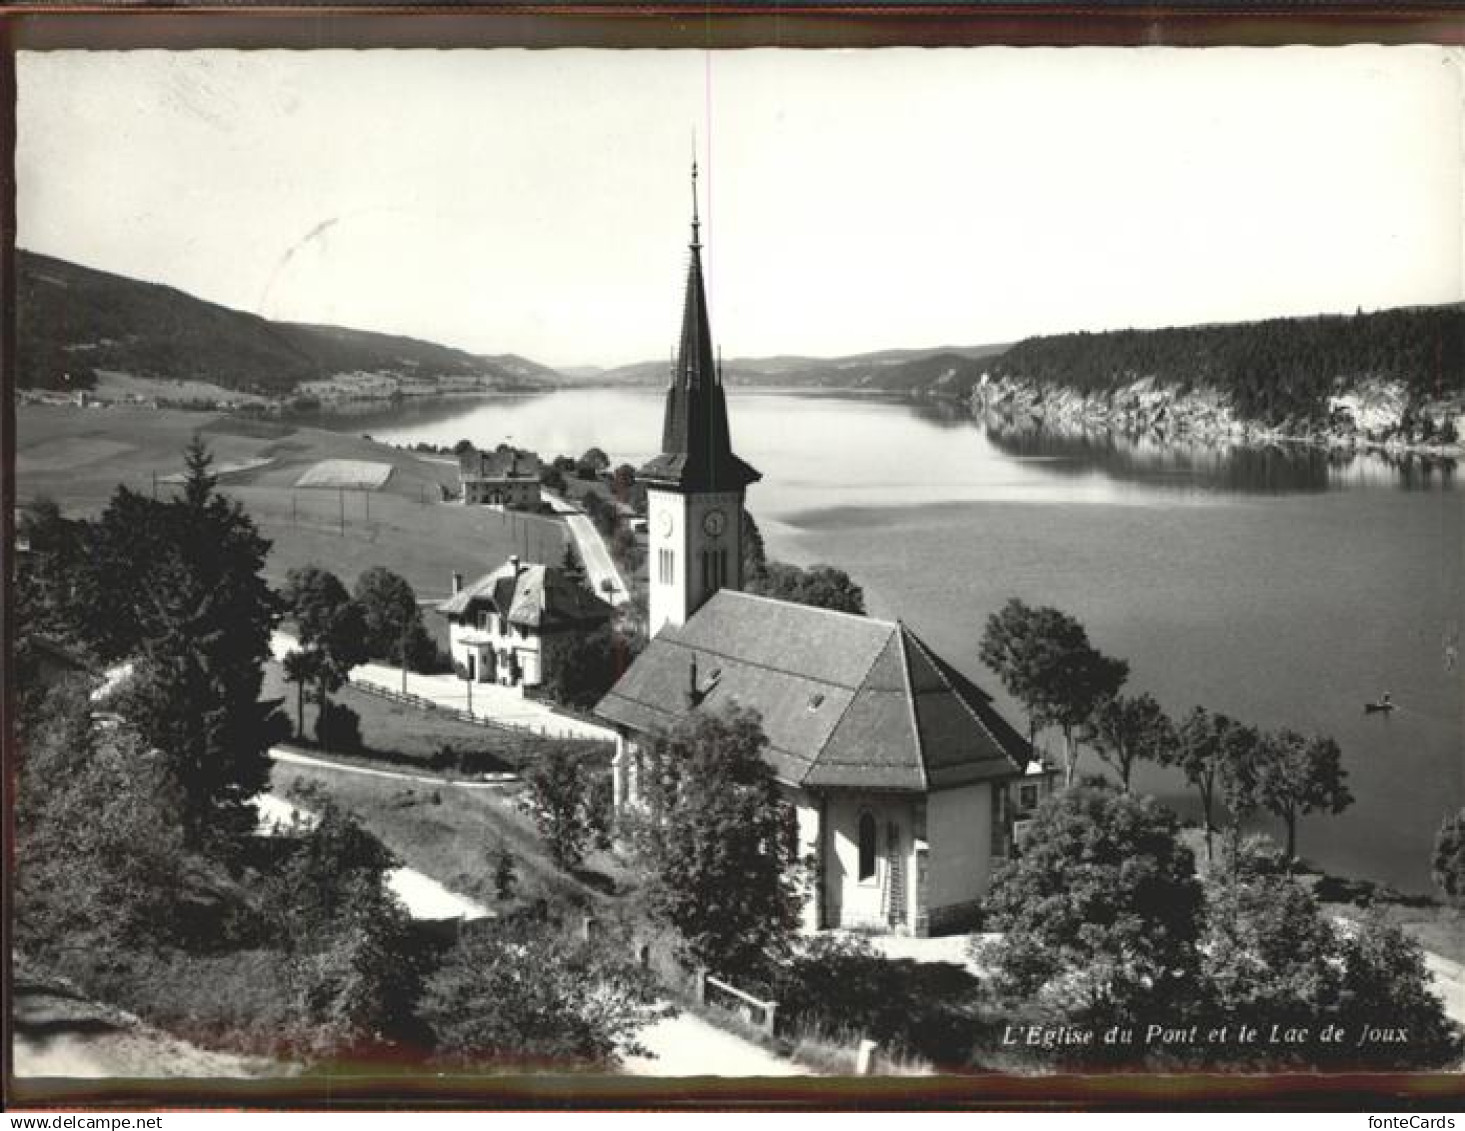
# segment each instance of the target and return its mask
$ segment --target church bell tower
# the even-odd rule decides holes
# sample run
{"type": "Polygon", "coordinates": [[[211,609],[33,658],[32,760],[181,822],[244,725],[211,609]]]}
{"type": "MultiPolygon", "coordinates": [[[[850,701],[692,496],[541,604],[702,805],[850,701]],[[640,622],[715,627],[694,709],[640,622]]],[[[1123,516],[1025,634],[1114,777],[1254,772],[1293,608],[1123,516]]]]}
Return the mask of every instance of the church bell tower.
{"type": "Polygon", "coordinates": [[[681,625],[720,588],[742,588],[742,518],[746,487],[762,476],[732,452],[725,394],[713,347],[701,263],[700,223],[697,210],[697,167],[692,163],[692,231],[680,342],[666,397],[661,453],[642,467],[636,475],[647,487],[650,634],[654,636],[665,624],[681,625]]]}

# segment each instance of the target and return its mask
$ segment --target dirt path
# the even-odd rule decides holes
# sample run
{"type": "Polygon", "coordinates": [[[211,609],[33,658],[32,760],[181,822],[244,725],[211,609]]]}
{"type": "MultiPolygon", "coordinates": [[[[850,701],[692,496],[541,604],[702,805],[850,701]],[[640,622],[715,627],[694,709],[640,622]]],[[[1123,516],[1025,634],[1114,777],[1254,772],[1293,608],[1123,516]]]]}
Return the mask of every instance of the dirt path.
{"type": "Polygon", "coordinates": [[[780,1057],[752,1042],[719,1029],[695,1014],[683,1011],[672,1017],[664,1018],[647,1027],[638,1039],[655,1057],[628,1057],[622,1070],[629,1075],[655,1077],[727,1076],[732,1077],[782,1077],[815,1075],[811,1070],[780,1057]]]}
{"type": "Polygon", "coordinates": [[[1465,1027],[1465,966],[1441,955],[1425,950],[1425,961],[1433,980],[1434,989],[1444,1004],[1446,1013],[1459,1024],[1465,1027]]]}
{"type": "MultiPolygon", "coordinates": [[[[495,913],[484,905],[449,889],[431,877],[411,868],[399,867],[388,872],[385,877],[386,884],[414,919],[425,920],[461,919],[469,920],[495,917],[495,913]]],[[[308,823],[313,819],[309,812],[274,794],[265,794],[254,798],[259,811],[261,828],[270,831],[289,826],[298,818],[308,823]]]]}
{"type": "Polygon", "coordinates": [[[283,747],[274,747],[268,752],[271,760],[310,768],[446,788],[501,790],[506,782],[517,781],[517,774],[499,774],[477,781],[390,770],[385,770],[303,754],[283,747]]]}
{"type": "Polygon", "coordinates": [[[16,1078],[241,1078],[284,1074],[289,1068],[273,1062],[203,1049],[148,1027],[131,1014],[86,1000],[58,980],[43,979],[17,969],[13,984],[13,1071],[16,1078]]]}

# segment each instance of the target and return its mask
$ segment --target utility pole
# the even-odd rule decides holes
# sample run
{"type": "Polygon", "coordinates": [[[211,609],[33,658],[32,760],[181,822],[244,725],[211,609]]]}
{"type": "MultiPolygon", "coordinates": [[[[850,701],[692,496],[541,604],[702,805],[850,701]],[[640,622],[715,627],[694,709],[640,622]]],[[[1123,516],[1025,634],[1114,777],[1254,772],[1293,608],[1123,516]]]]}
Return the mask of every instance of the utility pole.
{"type": "Polygon", "coordinates": [[[154,468],[151,473],[152,487],[152,497],[155,502],[158,495],[158,486],[157,473],[154,468]]]}
{"type": "Polygon", "coordinates": [[[339,517],[339,528],[340,536],[344,537],[345,521],[344,498],[344,488],[339,488],[338,493],[339,517]]]}
{"type": "Polygon", "coordinates": [[[369,525],[370,521],[370,490],[366,488],[363,492],[365,503],[365,520],[369,525]]]}
{"type": "Polygon", "coordinates": [[[292,510],[292,526],[297,525],[297,494],[293,489],[291,494],[292,510]]]}

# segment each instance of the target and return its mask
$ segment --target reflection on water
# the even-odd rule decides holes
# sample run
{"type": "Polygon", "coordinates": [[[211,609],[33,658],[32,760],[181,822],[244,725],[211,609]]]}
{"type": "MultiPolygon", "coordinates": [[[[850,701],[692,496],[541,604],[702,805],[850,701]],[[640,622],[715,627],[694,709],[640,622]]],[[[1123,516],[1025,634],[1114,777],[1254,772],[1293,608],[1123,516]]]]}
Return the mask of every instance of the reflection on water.
{"type": "Polygon", "coordinates": [[[1159,438],[1154,434],[1055,426],[1033,420],[988,415],[981,423],[990,444],[1015,459],[1040,461],[1043,469],[1057,476],[1084,476],[1097,470],[1118,480],[1143,482],[1157,487],[1211,488],[1227,491],[1268,494],[1314,492],[1349,486],[1397,486],[1410,490],[1434,490],[1452,487],[1457,464],[1453,458],[1412,452],[1354,451],[1302,444],[1175,441],[1159,438]]]}

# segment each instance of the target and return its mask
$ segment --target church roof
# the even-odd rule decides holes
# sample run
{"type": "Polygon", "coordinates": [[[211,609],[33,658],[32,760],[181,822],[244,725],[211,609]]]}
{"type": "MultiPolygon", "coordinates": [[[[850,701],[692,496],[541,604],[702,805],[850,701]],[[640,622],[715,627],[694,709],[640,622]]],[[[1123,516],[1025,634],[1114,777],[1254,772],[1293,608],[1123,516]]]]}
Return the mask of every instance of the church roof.
{"type": "Polygon", "coordinates": [[[1021,774],[1030,756],[1029,744],[997,713],[988,694],[936,656],[906,625],[722,590],[681,626],[665,626],[596,708],[597,715],[639,733],[668,727],[691,712],[733,703],[759,711],[769,743],[765,756],[781,781],[813,788],[921,792],[1021,774]],[[699,694],[690,694],[694,663],[699,694]]]}
{"type": "Polygon", "coordinates": [[[437,611],[452,618],[461,618],[472,613],[476,606],[507,617],[510,623],[527,628],[540,629],[562,625],[609,620],[613,612],[610,606],[557,567],[534,564],[522,565],[514,558],[498,569],[475,580],[437,606],[437,611]]]}
{"type": "Polygon", "coordinates": [[[725,395],[713,348],[700,252],[699,225],[695,211],[695,171],[693,167],[694,217],[679,350],[667,393],[661,452],[636,472],[639,479],[696,491],[739,491],[762,476],[732,452],[725,395]]]}

